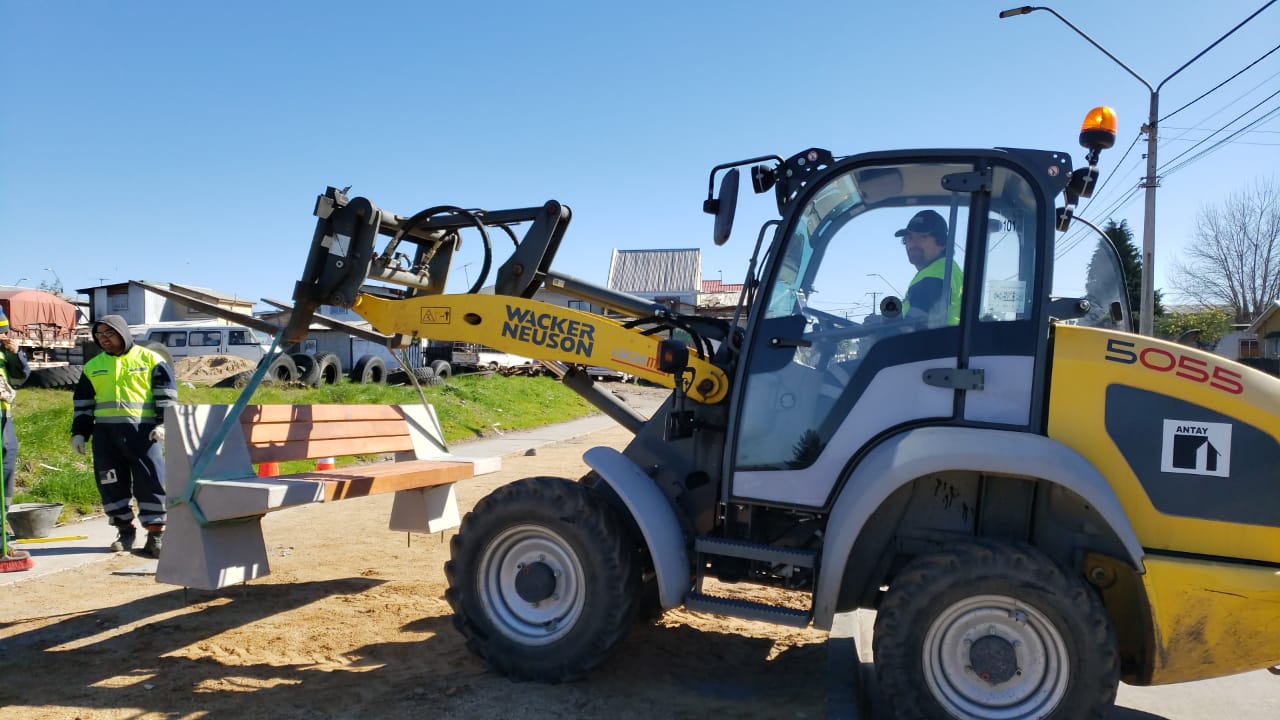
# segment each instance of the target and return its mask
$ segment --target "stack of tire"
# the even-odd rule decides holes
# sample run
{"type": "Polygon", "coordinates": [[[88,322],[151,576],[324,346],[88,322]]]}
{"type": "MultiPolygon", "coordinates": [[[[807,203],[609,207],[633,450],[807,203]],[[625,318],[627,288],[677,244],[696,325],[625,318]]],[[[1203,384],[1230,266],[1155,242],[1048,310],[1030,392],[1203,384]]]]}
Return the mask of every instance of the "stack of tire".
{"type": "MultiPolygon", "coordinates": [[[[413,374],[419,385],[441,385],[452,375],[452,367],[446,360],[436,360],[426,366],[413,369],[413,374]]],[[[403,385],[413,383],[405,369],[399,369],[388,374],[387,383],[403,385]]]]}
{"type": "Polygon", "coordinates": [[[82,374],[82,365],[63,365],[32,370],[23,386],[35,388],[72,388],[77,385],[82,374]]]}
{"type": "MultiPolygon", "coordinates": [[[[322,384],[334,384],[340,381],[343,376],[340,359],[334,353],[293,353],[274,356],[263,379],[263,384],[280,383],[295,383],[309,387],[317,387],[322,384]]],[[[238,373],[217,383],[217,387],[227,387],[242,388],[246,386],[257,369],[238,373]]]]}

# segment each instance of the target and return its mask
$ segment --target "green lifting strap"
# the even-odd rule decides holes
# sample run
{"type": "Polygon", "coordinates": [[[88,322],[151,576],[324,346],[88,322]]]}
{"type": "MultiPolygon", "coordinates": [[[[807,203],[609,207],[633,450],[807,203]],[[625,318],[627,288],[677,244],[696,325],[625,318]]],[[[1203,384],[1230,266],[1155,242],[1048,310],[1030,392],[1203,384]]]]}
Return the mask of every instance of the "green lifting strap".
{"type": "MultiPolygon", "coordinates": [[[[239,395],[221,426],[216,430],[211,442],[200,449],[193,463],[186,486],[180,498],[172,498],[167,502],[170,508],[183,504],[189,505],[196,520],[203,527],[210,524],[201,511],[195,499],[197,484],[209,463],[225,441],[232,425],[236,422],[277,356],[277,349],[284,334],[284,328],[281,328],[274,337],[269,350],[247,384],[239,395]]],[[[206,479],[215,480],[228,478],[211,477],[206,479]]]]}

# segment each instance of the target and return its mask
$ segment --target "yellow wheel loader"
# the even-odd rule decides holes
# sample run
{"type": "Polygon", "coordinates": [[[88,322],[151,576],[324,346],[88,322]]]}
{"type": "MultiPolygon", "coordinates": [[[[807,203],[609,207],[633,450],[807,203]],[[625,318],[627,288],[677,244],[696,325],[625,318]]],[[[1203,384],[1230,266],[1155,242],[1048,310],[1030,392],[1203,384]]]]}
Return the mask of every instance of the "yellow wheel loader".
{"type": "Polygon", "coordinates": [[[837,156],[819,148],[714,167],[703,210],[715,216],[715,243],[730,237],[743,167],[757,193],[772,193],[778,214],[759,229],[737,310],[731,319],[704,317],[556,273],[550,268],[572,214],[561,203],[498,212],[439,205],[405,217],[331,188],[317,201],[317,226],[288,337],[295,340],[320,303],[352,307],[383,334],[472,342],[568,368],[564,380],[636,435],[624,451],[591,448],[584,478],[533,477],[497,489],[468,512],[452,542],[447,597],[468,647],[496,671],[523,679],[557,683],[578,678],[609,658],[638,616],[678,608],[828,630],[838,612],[875,609],[874,655],[882,709],[899,718],[1097,718],[1113,705],[1118,681],[1151,686],[1236,673],[1280,664],[1280,380],[1206,352],[1132,333],[1124,280],[1115,250],[1099,231],[1087,263],[1068,263],[1064,238],[1085,224],[1074,208],[1096,185],[1098,153],[1115,142],[1115,115],[1102,107],[1090,113],[1080,136],[1088,161],[1074,170],[1068,153],[1014,148],[909,150],[837,156]],[[609,367],[673,389],[653,417],[639,417],[595,387],[584,368],[609,367]],[[444,294],[450,261],[462,232],[479,234],[486,251],[483,271],[468,294],[444,294]],[[479,294],[493,263],[489,233],[518,236],[515,253],[496,269],[493,294],[479,294]],[[534,299],[542,286],[609,310],[600,316],[534,299]],[[370,279],[408,287],[394,300],[361,291],[370,279]],[[767,586],[779,601],[765,604],[735,593],[744,586],[767,586]]]}

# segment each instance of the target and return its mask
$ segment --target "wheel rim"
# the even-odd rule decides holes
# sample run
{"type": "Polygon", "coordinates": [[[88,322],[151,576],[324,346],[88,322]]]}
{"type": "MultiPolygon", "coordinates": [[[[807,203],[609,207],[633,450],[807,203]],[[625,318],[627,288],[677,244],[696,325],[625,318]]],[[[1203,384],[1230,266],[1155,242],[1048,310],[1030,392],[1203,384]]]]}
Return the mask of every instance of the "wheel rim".
{"type": "Polygon", "coordinates": [[[571,631],[582,613],[585,602],[583,568],[576,555],[562,537],[544,526],[522,525],[507,529],[488,544],[480,561],[480,598],[486,612],[502,634],[523,645],[547,645],[559,639],[571,631]],[[531,575],[540,578],[548,578],[551,584],[548,596],[542,597],[543,584],[527,581],[531,575]]]}
{"type": "Polygon", "coordinates": [[[968,598],[953,604],[940,613],[930,626],[924,640],[923,665],[925,679],[934,697],[948,712],[957,717],[981,717],[1001,720],[1042,717],[1058,705],[1066,693],[1070,671],[1069,652],[1062,635],[1043,613],[1027,604],[1004,595],[982,595],[968,598]]]}

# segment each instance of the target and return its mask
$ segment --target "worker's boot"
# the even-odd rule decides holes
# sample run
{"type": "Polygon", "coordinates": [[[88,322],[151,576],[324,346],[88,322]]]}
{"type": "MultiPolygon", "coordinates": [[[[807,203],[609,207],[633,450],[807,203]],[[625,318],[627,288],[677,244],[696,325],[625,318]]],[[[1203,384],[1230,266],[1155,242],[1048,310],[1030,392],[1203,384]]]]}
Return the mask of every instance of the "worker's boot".
{"type": "Polygon", "coordinates": [[[131,550],[135,541],[137,531],[135,527],[131,522],[127,523],[114,523],[118,529],[118,537],[112,544],[109,549],[113,552],[122,552],[131,550]]]}
{"type": "Polygon", "coordinates": [[[161,552],[163,535],[163,529],[148,529],[147,537],[142,552],[145,555],[152,558],[158,558],[161,552]]]}

